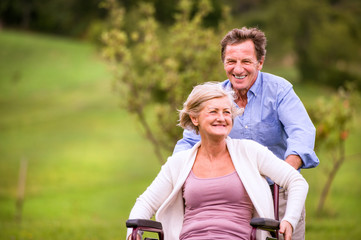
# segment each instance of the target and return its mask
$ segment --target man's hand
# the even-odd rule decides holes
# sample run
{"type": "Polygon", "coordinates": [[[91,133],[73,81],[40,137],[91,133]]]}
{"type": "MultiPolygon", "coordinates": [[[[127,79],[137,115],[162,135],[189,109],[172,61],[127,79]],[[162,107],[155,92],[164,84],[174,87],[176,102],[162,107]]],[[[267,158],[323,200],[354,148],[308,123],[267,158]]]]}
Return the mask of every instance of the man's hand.
{"type": "Polygon", "coordinates": [[[303,163],[301,159],[298,155],[289,155],[285,160],[285,161],[297,170],[303,165],[303,163]]]}
{"type": "Polygon", "coordinates": [[[280,228],[279,233],[283,234],[284,236],[284,240],[291,240],[292,238],[293,229],[291,224],[287,221],[286,222],[285,220],[280,223],[280,228]]]}

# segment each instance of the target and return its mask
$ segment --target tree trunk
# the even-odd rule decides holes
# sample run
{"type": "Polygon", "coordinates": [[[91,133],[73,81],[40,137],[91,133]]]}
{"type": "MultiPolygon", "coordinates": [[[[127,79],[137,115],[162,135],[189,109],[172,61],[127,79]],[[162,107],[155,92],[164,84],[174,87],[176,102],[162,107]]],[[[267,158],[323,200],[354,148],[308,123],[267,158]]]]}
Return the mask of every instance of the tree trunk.
{"type": "Polygon", "coordinates": [[[154,151],[160,163],[162,164],[165,162],[161,153],[161,149],[160,145],[154,136],[154,135],[148,123],[147,122],[143,113],[140,109],[136,113],[142,126],[144,127],[145,131],[146,138],[151,141],[152,144],[154,148],[154,151]]]}
{"type": "MultiPolygon", "coordinates": [[[[323,210],[327,196],[328,196],[332,183],[337,173],[345,159],[345,142],[343,141],[341,141],[339,145],[339,153],[338,158],[336,155],[336,161],[334,162],[332,170],[329,172],[328,177],[322,191],[316,213],[317,213],[318,216],[320,216],[323,210]]],[[[337,151],[336,154],[337,156],[337,151]]]]}

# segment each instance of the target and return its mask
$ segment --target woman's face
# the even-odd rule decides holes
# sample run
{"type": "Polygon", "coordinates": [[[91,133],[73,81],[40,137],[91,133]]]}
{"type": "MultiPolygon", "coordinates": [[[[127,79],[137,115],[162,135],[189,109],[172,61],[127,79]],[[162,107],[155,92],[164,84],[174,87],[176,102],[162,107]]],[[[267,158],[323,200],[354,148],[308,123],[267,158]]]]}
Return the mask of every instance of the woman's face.
{"type": "Polygon", "coordinates": [[[206,101],[203,108],[200,112],[198,117],[191,117],[193,124],[198,127],[201,137],[214,137],[218,138],[220,137],[224,138],[227,137],[232,128],[232,114],[231,103],[228,97],[223,97],[221,98],[216,98],[206,101]]]}

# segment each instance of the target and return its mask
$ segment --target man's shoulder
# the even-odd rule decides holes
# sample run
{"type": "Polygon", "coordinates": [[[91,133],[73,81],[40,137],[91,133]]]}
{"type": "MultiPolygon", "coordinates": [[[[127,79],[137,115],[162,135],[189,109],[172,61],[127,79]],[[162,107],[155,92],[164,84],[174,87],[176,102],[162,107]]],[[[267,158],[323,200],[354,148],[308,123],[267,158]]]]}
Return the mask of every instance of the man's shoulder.
{"type": "Polygon", "coordinates": [[[199,148],[200,142],[197,142],[192,148],[181,150],[177,152],[174,152],[173,155],[170,156],[167,161],[174,162],[184,162],[184,159],[189,159],[197,150],[199,148]]]}
{"type": "Polygon", "coordinates": [[[261,74],[261,78],[263,82],[263,84],[277,85],[281,87],[292,87],[292,85],[289,81],[282,77],[280,77],[280,76],[265,72],[260,72],[261,74]]]}
{"type": "Polygon", "coordinates": [[[282,77],[273,74],[267,73],[263,73],[262,71],[261,76],[261,80],[259,90],[263,92],[262,93],[266,95],[270,95],[275,96],[273,95],[278,95],[280,99],[288,93],[293,89],[293,86],[289,81],[282,77]]]}
{"type": "Polygon", "coordinates": [[[184,158],[186,156],[190,155],[192,151],[193,147],[192,148],[181,150],[177,152],[173,153],[174,154],[169,157],[175,159],[184,158]]]}
{"type": "Polygon", "coordinates": [[[220,83],[222,87],[226,89],[230,89],[232,87],[231,84],[230,80],[228,79],[225,80],[221,82],[220,83]]]}

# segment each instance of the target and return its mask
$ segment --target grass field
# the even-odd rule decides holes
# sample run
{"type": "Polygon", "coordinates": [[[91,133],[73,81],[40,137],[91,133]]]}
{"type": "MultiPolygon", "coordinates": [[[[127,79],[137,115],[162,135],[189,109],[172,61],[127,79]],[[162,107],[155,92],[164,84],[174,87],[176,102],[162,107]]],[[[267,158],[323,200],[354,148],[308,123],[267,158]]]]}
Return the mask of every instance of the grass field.
{"type": "MultiPolygon", "coordinates": [[[[99,240],[124,239],[125,233],[124,223],[136,198],[151,181],[159,170],[160,166],[152,151],[152,147],[141,135],[141,130],[134,118],[117,107],[121,97],[112,92],[111,78],[104,64],[97,55],[94,47],[86,43],[48,36],[2,31],[0,35],[0,221],[0,240],[60,239],[99,240]],[[16,221],[16,205],[19,168],[21,159],[26,159],[28,166],[25,197],[22,214],[22,221],[16,221]]],[[[358,172],[361,166],[360,155],[356,155],[345,162],[336,178],[327,202],[326,215],[317,218],[314,213],[324,181],[322,161],[328,161],[326,153],[321,155],[321,166],[315,169],[302,171],[311,186],[307,202],[307,239],[361,239],[361,207],[359,203],[361,198],[361,182],[358,172]]],[[[306,104],[312,104],[314,97],[328,92],[322,88],[297,84],[295,88],[306,104]]],[[[348,154],[353,155],[359,153],[361,130],[359,125],[351,134],[347,147],[348,154]]],[[[359,113],[357,123],[361,122],[359,113]]]]}

